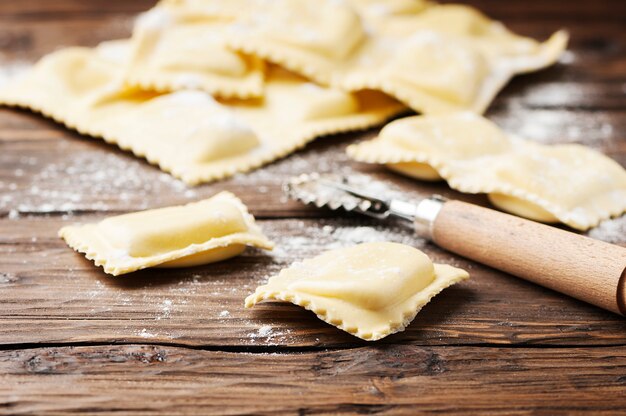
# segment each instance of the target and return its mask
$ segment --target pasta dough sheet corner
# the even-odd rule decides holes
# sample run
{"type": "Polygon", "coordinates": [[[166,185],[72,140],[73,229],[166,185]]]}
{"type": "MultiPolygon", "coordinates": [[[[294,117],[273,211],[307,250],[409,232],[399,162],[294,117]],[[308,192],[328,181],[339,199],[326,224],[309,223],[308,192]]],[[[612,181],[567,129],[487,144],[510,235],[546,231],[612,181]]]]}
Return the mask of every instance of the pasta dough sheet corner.
{"type": "Polygon", "coordinates": [[[130,89],[125,86],[121,66],[103,56],[96,50],[85,48],[69,48],[47,55],[29,72],[0,89],[0,104],[23,107],[40,112],[84,134],[99,137],[155,164],[191,185],[221,179],[239,172],[246,172],[291,153],[321,135],[364,129],[376,125],[405,110],[404,106],[382,93],[371,91],[351,93],[320,87],[277,67],[270,69],[264,98],[252,100],[217,100],[204,91],[184,90],[168,93],[130,89]]]}
{"type": "Polygon", "coordinates": [[[375,242],[329,251],[317,257],[294,264],[270,279],[266,285],[258,287],[254,293],[245,299],[245,306],[249,308],[264,300],[273,300],[293,303],[312,311],[322,320],[364,340],[373,341],[405,329],[424,305],[444,289],[469,277],[466,271],[447,265],[433,264],[426,254],[412,247],[396,243],[375,242]]]}
{"type": "Polygon", "coordinates": [[[357,161],[383,164],[400,173],[422,180],[446,180],[452,188],[468,193],[486,193],[493,204],[508,212],[542,222],[561,222],[579,230],[585,230],[598,224],[601,220],[620,215],[626,211],[626,171],[618,163],[598,152],[577,144],[545,145],[535,143],[507,134],[485,118],[469,113],[458,113],[442,116],[414,116],[395,121],[384,127],[377,138],[347,148],[348,155],[357,161]]]}
{"type": "Polygon", "coordinates": [[[211,198],[182,206],[169,207],[137,212],[108,218],[94,224],[63,227],[58,233],[73,249],[84,254],[98,266],[102,266],[105,272],[112,275],[119,275],[151,267],[186,267],[216,262],[241,254],[247,245],[265,249],[272,249],[274,244],[264,236],[245,206],[239,199],[229,192],[221,192],[211,198]]]}

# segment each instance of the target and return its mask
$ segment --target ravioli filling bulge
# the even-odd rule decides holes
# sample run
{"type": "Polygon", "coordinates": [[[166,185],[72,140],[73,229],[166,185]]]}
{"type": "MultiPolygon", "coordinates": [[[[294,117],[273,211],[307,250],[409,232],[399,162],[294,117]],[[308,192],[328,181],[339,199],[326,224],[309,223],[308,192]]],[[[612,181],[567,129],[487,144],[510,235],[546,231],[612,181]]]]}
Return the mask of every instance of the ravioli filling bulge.
{"type": "Polygon", "coordinates": [[[240,254],[248,245],[272,250],[274,244],[264,236],[245,206],[237,197],[228,192],[222,192],[210,198],[185,205],[148,210],[111,217],[92,224],[66,226],[59,231],[59,235],[75,250],[83,253],[98,266],[103,266],[105,272],[114,275],[119,275],[150,267],[185,267],[205,264],[226,259],[240,254]]]}
{"type": "Polygon", "coordinates": [[[414,87],[422,89],[431,94],[460,106],[469,107],[478,94],[482,80],[487,74],[488,70],[487,65],[482,56],[473,50],[470,45],[445,39],[439,34],[435,32],[424,31],[415,33],[405,43],[404,53],[396,55],[387,70],[390,77],[400,80],[414,87]]]}
{"type": "Polygon", "coordinates": [[[363,308],[376,311],[396,305],[430,284],[435,278],[433,264],[424,253],[395,253],[376,245],[362,247],[345,249],[341,254],[331,253],[324,254],[317,258],[318,267],[308,270],[308,277],[301,278],[287,286],[288,290],[344,300],[363,308]]]}
{"type": "Polygon", "coordinates": [[[279,274],[269,279],[268,283],[258,287],[254,293],[246,298],[245,305],[251,307],[264,300],[276,300],[294,303],[312,311],[321,319],[328,323],[365,340],[376,340],[402,330],[410,323],[421,308],[443,289],[468,277],[465,271],[450,266],[435,264],[422,252],[410,246],[388,242],[374,242],[330,251],[282,270],[279,274]]]}
{"type": "Polygon", "coordinates": [[[364,36],[364,32],[360,17],[351,7],[341,2],[330,1],[312,2],[305,0],[282,0],[271,6],[270,13],[253,18],[259,26],[261,35],[293,47],[298,47],[318,53],[332,59],[341,59],[355,49],[364,36]],[[296,26],[292,25],[294,18],[299,22],[296,26]]]}
{"type": "Polygon", "coordinates": [[[230,201],[207,200],[180,207],[171,207],[123,215],[103,220],[98,226],[99,230],[110,242],[113,247],[122,248],[132,257],[144,257],[181,249],[193,244],[199,244],[207,240],[245,231],[247,227],[241,212],[230,201]]]}

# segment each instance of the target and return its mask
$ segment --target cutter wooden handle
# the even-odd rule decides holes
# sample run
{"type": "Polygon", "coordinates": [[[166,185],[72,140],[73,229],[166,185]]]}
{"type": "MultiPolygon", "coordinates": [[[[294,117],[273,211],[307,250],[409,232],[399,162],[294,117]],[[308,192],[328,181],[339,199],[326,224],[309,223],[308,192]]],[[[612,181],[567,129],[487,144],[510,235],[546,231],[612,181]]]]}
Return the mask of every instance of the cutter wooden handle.
{"type": "Polygon", "coordinates": [[[626,248],[593,239],[570,232],[489,209],[458,201],[446,201],[431,225],[431,236],[434,242],[443,248],[468,258],[622,315],[626,315],[626,248]]]}

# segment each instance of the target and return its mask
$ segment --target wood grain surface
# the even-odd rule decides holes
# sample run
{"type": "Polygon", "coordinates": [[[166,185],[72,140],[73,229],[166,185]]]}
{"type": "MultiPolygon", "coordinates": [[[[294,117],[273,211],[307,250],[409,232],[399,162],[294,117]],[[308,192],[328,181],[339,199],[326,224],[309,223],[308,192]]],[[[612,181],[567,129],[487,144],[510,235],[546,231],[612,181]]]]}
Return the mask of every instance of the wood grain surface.
{"type": "MultiPolygon", "coordinates": [[[[487,206],[484,196],[461,195],[442,184],[418,183],[378,168],[349,161],[344,152],[347,145],[374,135],[377,131],[324,137],[294,155],[252,173],[191,189],[146,163],[101,142],[70,131],[29,112],[0,108],[0,414],[139,414],[366,414],[370,413],[537,414],[617,414],[626,412],[626,320],[622,317],[456,256],[415,237],[409,227],[312,209],[284,199],[279,185],[291,175],[318,170],[371,175],[412,199],[435,193],[487,206]],[[250,311],[243,308],[243,298],[268,277],[287,265],[330,248],[379,239],[412,244],[439,261],[467,269],[473,278],[443,292],[424,308],[406,331],[372,344],[358,340],[316,319],[311,313],[289,304],[263,304],[250,311]],[[278,247],[272,254],[250,249],[234,260],[190,269],[144,271],[112,279],[64,244],[55,234],[62,225],[97,220],[112,214],[197,200],[227,188],[242,198],[278,247]]],[[[503,2],[499,0],[478,0],[470,2],[519,33],[542,39],[561,27],[571,31],[571,48],[559,65],[542,72],[517,78],[498,96],[487,116],[511,132],[542,143],[581,143],[603,152],[626,166],[626,2],[620,0],[503,2]]],[[[68,45],[94,45],[101,41],[128,36],[134,15],[150,7],[154,1],[102,0],[0,1],[0,75],[28,66],[44,54],[68,45]]],[[[606,221],[586,235],[626,247],[626,217],[606,221]]]]}

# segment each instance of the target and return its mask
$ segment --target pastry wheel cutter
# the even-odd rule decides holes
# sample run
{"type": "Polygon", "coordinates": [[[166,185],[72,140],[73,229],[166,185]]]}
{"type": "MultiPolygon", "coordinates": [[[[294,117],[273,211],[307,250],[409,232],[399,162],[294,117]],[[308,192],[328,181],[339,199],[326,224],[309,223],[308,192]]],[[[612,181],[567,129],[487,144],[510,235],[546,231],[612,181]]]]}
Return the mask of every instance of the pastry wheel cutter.
{"type": "Polygon", "coordinates": [[[330,174],[310,173],[292,178],[282,186],[289,197],[314,206],[363,214],[382,220],[396,218],[412,223],[417,234],[451,252],[622,315],[626,315],[626,248],[590,238],[571,232],[476,205],[435,196],[415,201],[394,199],[378,186],[374,192],[373,182],[360,183],[352,177],[330,174]]]}

